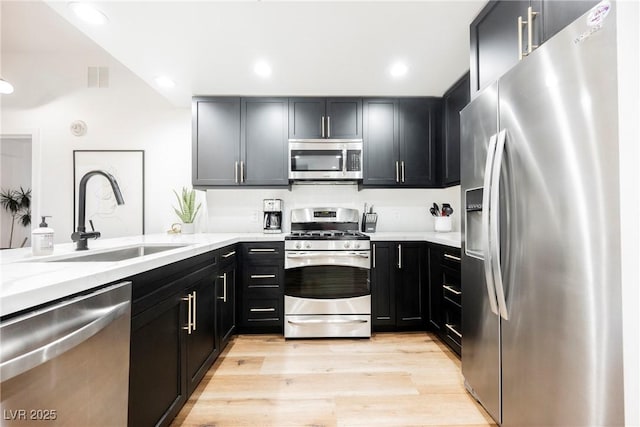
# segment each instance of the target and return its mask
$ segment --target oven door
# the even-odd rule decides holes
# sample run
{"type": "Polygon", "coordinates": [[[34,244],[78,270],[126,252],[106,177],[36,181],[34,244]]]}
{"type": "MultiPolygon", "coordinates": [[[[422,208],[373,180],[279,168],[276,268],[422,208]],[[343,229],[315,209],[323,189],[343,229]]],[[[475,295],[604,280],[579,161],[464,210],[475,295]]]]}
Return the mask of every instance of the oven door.
{"type": "Polygon", "coordinates": [[[285,255],[285,295],[293,297],[311,299],[337,299],[352,298],[370,295],[370,251],[287,251],[285,255]]]}

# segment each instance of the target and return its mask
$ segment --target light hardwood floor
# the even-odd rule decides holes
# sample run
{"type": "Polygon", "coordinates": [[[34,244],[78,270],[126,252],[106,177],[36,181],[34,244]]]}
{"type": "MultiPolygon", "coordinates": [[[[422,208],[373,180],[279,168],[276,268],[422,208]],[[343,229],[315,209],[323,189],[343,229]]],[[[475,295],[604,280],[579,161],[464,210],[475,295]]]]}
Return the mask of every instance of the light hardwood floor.
{"type": "Polygon", "coordinates": [[[173,422],[172,427],[185,426],[240,427],[245,426],[386,426],[493,426],[491,418],[466,392],[463,386],[459,360],[448,348],[427,332],[375,334],[370,340],[354,339],[288,340],[276,335],[242,335],[235,337],[211,369],[173,422]]]}

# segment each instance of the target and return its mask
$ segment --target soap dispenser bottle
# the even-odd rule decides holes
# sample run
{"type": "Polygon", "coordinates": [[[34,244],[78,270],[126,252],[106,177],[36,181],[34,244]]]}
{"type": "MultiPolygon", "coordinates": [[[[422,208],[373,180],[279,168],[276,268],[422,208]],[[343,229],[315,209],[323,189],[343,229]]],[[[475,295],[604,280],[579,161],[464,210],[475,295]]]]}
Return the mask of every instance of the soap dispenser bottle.
{"type": "Polygon", "coordinates": [[[46,218],[51,216],[42,216],[42,221],[37,228],[32,231],[32,254],[38,256],[45,255],[49,255],[53,253],[54,245],[54,230],[47,225],[46,218]]]}

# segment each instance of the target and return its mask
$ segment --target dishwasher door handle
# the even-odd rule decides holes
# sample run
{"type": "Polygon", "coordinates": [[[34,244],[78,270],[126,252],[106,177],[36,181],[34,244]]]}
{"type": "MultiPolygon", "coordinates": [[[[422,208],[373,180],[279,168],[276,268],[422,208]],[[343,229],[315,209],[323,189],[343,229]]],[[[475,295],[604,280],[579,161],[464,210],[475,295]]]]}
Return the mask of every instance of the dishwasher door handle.
{"type": "Polygon", "coordinates": [[[109,307],[93,310],[91,318],[86,324],[59,338],[35,349],[19,355],[13,358],[0,363],[0,381],[5,381],[32,369],[53,359],[87,340],[108,326],[116,319],[127,312],[130,307],[130,301],[125,301],[109,307]]]}

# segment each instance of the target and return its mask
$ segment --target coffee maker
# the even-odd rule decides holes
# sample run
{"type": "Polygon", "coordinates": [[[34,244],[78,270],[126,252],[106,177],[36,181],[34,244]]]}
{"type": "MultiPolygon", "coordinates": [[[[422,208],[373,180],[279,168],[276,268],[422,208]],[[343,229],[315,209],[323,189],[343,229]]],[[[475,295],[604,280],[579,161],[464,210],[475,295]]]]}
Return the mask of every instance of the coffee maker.
{"type": "Polygon", "coordinates": [[[263,199],[263,209],[264,213],[263,222],[263,233],[282,233],[282,199],[263,199]]]}

